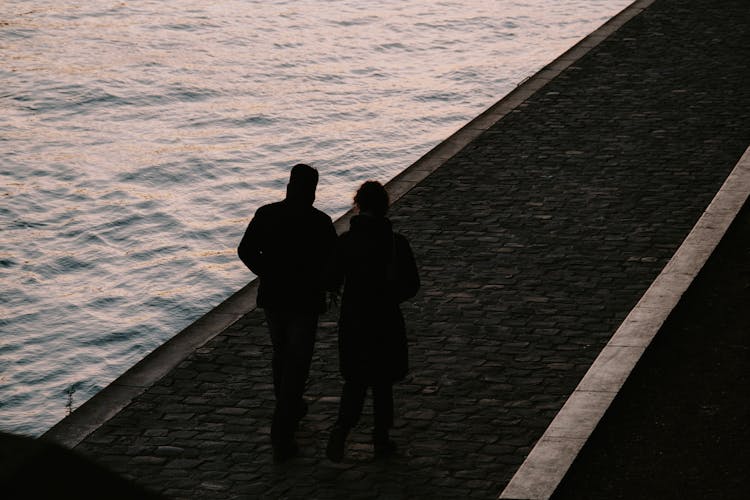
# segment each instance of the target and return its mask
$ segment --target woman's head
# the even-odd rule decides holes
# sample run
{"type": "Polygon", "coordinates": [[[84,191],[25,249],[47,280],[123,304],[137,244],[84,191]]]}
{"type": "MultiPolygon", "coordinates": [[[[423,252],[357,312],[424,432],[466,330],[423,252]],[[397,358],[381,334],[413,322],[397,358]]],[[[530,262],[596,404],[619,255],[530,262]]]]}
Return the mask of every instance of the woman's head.
{"type": "Polygon", "coordinates": [[[367,181],[360,186],[354,197],[354,201],[361,213],[369,213],[376,216],[382,217],[386,215],[389,205],[389,197],[384,187],[378,181],[367,181]]]}

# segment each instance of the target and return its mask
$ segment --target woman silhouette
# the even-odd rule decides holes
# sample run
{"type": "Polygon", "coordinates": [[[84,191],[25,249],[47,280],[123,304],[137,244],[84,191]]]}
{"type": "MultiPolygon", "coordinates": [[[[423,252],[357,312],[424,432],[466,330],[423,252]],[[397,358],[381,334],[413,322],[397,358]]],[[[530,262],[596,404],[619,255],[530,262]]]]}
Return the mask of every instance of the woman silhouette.
{"type": "Polygon", "coordinates": [[[336,463],[343,459],[346,437],[359,420],[368,388],[372,388],[374,415],[373,443],[376,457],[388,457],[396,451],[396,446],[389,438],[389,430],[393,425],[393,404],[392,385],[405,377],[408,369],[408,357],[405,325],[399,304],[417,293],[420,285],[418,272],[410,246],[405,237],[393,231],[390,221],[386,217],[389,201],[387,193],[379,182],[369,181],[361,185],[354,198],[357,213],[352,219],[350,229],[338,238],[329,275],[329,288],[338,291],[343,284],[343,291],[338,332],[340,369],[344,382],[337,421],[332,429],[327,448],[327,457],[336,463]]]}

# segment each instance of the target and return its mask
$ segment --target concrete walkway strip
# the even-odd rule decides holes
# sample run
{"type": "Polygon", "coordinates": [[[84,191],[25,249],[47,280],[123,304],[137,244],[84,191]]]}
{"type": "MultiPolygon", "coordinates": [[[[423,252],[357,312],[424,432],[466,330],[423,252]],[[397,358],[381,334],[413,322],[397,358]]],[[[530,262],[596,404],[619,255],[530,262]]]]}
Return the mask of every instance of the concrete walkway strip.
{"type": "Polygon", "coordinates": [[[550,498],[619,391],[643,353],[703,267],[748,198],[750,191],[750,148],[749,146],[713,200],[672,258],[622,323],[499,497],[503,499],[522,500],[540,500],[550,498]]]}

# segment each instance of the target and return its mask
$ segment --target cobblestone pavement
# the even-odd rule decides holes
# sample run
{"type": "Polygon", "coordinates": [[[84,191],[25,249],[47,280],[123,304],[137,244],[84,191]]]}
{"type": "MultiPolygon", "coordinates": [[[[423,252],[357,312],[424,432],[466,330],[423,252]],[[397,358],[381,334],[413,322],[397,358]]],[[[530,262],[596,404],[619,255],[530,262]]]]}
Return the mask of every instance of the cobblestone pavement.
{"type": "Polygon", "coordinates": [[[387,462],[373,461],[369,435],[371,419],[367,415],[353,434],[345,462],[333,465],[323,457],[327,431],[334,419],[340,389],[333,316],[323,318],[307,396],[311,408],[299,431],[303,457],[282,466],[272,465],[268,431],[273,402],[269,342],[260,311],[252,312],[196,352],[77,447],[83,453],[150,488],[176,498],[492,498],[500,492],[614,331],[679,245],[750,142],[749,16],[746,0],[659,0],[568,69],[400,199],[391,210],[394,223],[411,241],[421,269],[424,289],[404,310],[410,331],[411,373],[395,390],[398,417],[394,437],[401,447],[399,456],[387,462]]]}

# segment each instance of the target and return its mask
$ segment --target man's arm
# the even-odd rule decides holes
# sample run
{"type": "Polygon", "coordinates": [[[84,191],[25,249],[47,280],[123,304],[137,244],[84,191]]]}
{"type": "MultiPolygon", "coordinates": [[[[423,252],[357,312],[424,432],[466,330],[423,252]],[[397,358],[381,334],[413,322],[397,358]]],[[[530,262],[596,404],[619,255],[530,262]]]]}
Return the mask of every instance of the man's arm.
{"type": "Polygon", "coordinates": [[[262,226],[263,226],[259,211],[250,222],[238,247],[237,251],[240,259],[256,276],[261,276],[264,270],[262,249],[263,233],[262,226]]]}
{"type": "Polygon", "coordinates": [[[321,282],[322,289],[328,294],[327,308],[330,310],[338,307],[340,295],[340,288],[343,281],[343,271],[340,265],[337,253],[338,237],[334,226],[329,216],[325,231],[322,238],[324,253],[324,257],[321,276],[321,282]]]}
{"type": "Polygon", "coordinates": [[[330,258],[333,253],[337,243],[338,236],[336,232],[335,227],[330,217],[327,217],[327,224],[326,231],[324,235],[324,243],[326,255],[330,258]]]}
{"type": "Polygon", "coordinates": [[[334,294],[339,294],[344,281],[343,254],[343,240],[340,238],[334,238],[324,270],[323,281],[323,286],[325,290],[334,294]]]}

